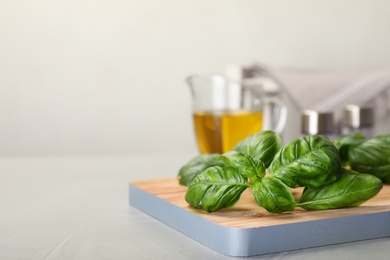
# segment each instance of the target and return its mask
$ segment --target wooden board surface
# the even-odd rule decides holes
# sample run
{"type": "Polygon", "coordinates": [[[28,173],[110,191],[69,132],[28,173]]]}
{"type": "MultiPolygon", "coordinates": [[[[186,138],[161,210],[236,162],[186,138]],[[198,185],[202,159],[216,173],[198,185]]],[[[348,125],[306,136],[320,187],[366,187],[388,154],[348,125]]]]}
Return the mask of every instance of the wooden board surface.
{"type": "MultiPolygon", "coordinates": [[[[365,203],[357,207],[338,209],[310,211],[305,210],[298,207],[291,213],[273,214],[268,212],[256,204],[249,188],[243,193],[238,203],[231,208],[218,211],[212,213],[208,213],[202,210],[191,208],[183,198],[188,187],[180,186],[176,178],[168,178],[166,179],[157,179],[131,182],[131,185],[173,204],[174,205],[224,227],[239,228],[253,228],[264,227],[294,223],[343,217],[366,214],[372,214],[382,212],[390,212],[390,185],[386,183],[378,195],[365,203]]],[[[302,189],[294,189],[293,193],[296,198],[300,196],[302,189]]]]}
{"type": "MultiPolygon", "coordinates": [[[[390,185],[385,185],[378,195],[362,205],[357,207],[340,209],[309,211],[299,208],[290,213],[274,214],[268,212],[256,204],[249,188],[243,193],[238,203],[231,208],[211,213],[189,207],[184,198],[187,187],[179,186],[177,178],[168,178],[131,182],[129,186],[129,201],[131,205],[143,211],[158,220],[170,226],[191,238],[220,253],[232,256],[250,256],[322,246],[390,236],[390,185]],[[286,236],[286,234],[293,234],[293,236],[286,236]]],[[[302,189],[294,189],[293,194],[297,198],[301,195],[302,189]]]]}

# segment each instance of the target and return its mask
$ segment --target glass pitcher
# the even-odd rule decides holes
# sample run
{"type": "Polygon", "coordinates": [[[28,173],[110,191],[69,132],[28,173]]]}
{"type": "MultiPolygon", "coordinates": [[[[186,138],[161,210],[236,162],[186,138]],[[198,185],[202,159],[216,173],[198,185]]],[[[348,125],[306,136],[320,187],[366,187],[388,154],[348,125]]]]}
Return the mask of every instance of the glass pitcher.
{"type": "Polygon", "coordinates": [[[282,133],[287,117],[287,109],[277,90],[267,87],[266,84],[259,84],[259,81],[237,81],[230,79],[223,75],[219,74],[210,74],[206,75],[197,75],[188,77],[187,82],[190,87],[192,97],[194,129],[199,150],[202,153],[224,153],[232,149],[236,144],[250,135],[262,130],[272,130],[278,133],[282,133]]]}

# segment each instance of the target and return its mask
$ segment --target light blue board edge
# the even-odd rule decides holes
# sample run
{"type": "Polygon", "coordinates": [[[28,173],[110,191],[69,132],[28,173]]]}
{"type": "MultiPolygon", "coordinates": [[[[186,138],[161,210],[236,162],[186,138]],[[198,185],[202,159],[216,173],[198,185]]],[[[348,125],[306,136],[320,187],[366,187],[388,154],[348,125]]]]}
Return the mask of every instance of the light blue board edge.
{"type": "Polygon", "coordinates": [[[222,226],[201,217],[136,187],[130,184],[129,189],[129,203],[133,206],[206,246],[222,254],[232,256],[252,256],[321,246],[344,243],[390,236],[390,212],[384,212],[351,216],[345,217],[288,224],[265,227],[253,228],[232,228],[222,226]]]}

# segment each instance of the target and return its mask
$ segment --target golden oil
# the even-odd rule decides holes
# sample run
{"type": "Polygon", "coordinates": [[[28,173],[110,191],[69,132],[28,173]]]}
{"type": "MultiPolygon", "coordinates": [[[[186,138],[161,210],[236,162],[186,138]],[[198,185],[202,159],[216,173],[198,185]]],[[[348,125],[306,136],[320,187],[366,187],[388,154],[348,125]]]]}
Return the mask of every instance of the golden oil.
{"type": "Polygon", "coordinates": [[[239,112],[214,113],[212,112],[199,112],[194,114],[193,117],[195,130],[198,146],[201,153],[219,153],[221,154],[231,150],[238,142],[244,139],[248,136],[257,132],[262,129],[262,124],[263,114],[260,112],[249,112],[241,111],[239,112]]]}

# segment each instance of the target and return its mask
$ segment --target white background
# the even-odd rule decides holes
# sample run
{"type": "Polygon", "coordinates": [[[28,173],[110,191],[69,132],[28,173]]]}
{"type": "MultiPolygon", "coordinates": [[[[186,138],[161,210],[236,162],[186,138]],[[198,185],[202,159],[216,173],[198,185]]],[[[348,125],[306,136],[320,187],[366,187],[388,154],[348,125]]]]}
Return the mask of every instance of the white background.
{"type": "Polygon", "coordinates": [[[243,64],[259,61],[272,67],[293,68],[375,68],[390,66],[390,1],[380,0],[199,0],[57,0],[1,0],[0,5],[0,155],[48,155],[180,153],[193,153],[197,151],[193,136],[189,90],[184,81],[186,76],[193,73],[222,72],[228,64],[243,64]]]}

